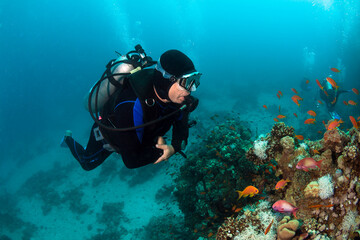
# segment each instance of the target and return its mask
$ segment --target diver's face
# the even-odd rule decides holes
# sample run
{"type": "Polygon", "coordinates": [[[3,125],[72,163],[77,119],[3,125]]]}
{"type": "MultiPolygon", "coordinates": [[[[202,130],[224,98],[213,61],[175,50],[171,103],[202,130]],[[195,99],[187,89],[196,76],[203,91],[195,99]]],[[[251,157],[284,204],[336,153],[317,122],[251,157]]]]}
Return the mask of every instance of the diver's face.
{"type": "Polygon", "coordinates": [[[169,99],[173,102],[178,104],[182,104],[185,100],[185,97],[189,95],[191,93],[184,88],[180,86],[178,82],[176,82],[170,87],[169,94],[169,99]]]}

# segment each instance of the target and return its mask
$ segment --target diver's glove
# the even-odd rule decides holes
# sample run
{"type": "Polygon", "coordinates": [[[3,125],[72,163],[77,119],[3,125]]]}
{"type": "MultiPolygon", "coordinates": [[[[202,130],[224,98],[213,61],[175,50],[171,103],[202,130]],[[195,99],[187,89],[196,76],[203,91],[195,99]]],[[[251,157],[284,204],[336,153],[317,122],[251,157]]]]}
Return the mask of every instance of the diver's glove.
{"type": "Polygon", "coordinates": [[[199,99],[190,95],[186,97],[185,98],[185,104],[187,107],[186,106],[185,111],[190,112],[194,111],[197,107],[199,103],[199,99]]]}

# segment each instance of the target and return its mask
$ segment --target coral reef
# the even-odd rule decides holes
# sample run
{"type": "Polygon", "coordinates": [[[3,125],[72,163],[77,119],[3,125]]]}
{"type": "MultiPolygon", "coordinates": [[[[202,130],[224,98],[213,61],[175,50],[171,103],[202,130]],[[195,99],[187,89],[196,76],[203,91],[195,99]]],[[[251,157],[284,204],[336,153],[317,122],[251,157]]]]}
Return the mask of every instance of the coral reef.
{"type": "Polygon", "coordinates": [[[212,130],[207,132],[208,135],[202,136],[195,152],[189,153],[186,161],[180,169],[180,173],[175,180],[176,186],[174,194],[185,217],[185,224],[194,234],[196,238],[201,237],[206,237],[211,233],[215,233],[224,218],[234,215],[236,211],[247,204],[256,201],[259,197],[237,199],[238,195],[235,190],[241,190],[250,185],[255,181],[256,173],[256,168],[253,163],[248,161],[245,157],[245,153],[252,145],[250,138],[251,134],[243,122],[235,118],[225,120],[214,126],[212,130]]]}
{"type": "Polygon", "coordinates": [[[272,212],[270,208],[270,204],[266,201],[260,201],[258,205],[249,205],[244,208],[244,213],[236,218],[232,217],[228,217],[226,220],[218,230],[216,238],[218,240],[225,240],[232,239],[236,240],[247,239],[262,240],[271,239],[275,239],[276,232],[275,230],[277,226],[277,221],[274,221],[271,227],[272,227],[266,235],[264,233],[267,227],[271,224],[273,220],[277,218],[274,212],[272,212]]]}
{"type": "MultiPolygon", "coordinates": [[[[354,239],[358,235],[360,220],[359,214],[360,208],[359,200],[360,196],[360,185],[359,181],[360,171],[360,135],[358,129],[352,128],[347,133],[337,128],[325,132],[322,139],[314,141],[306,140],[300,144],[294,135],[294,130],[283,123],[276,123],[269,134],[260,138],[259,141],[267,141],[265,153],[261,154],[255,149],[255,143],[246,154],[247,159],[255,164],[258,174],[263,177],[264,166],[273,166],[266,169],[268,180],[258,189],[266,195],[266,200],[272,203],[280,199],[285,200],[298,207],[297,216],[300,221],[288,221],[290,217],[278,223],[277,239],[304,239],[305,235],[309,239],[354,239]],[[311,158],[319,165],[306,171],[296,168],[297,163],[304,158],[311,158]],[[274,183],[272,176],[278,181],[282,179],[288,179],[292,181],[281,191],[274,191],[274,183]],[[284,227],[290,222],[291,227],[284,227]]],[[[241,235],[254,227],[238,220],[247,213],[245,212],[234,218],[228,218],[218,230],[217,239],[235,239],[234,234],[241,235]]],[[[254,186],[258,186],[259,182],[255,179],[254,186]]]]}

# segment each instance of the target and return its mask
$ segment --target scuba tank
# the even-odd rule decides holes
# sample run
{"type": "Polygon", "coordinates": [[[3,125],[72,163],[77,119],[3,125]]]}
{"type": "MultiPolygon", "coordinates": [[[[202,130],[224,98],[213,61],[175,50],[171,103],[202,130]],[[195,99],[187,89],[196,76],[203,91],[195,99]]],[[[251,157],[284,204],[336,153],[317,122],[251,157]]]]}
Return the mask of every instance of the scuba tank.
{"type": "Polygon", "coordinates": [[[109,99],[112,94],[120,87],[122,86],[125,77],[130,74],[137,71],[150,66],[156,63],[156,61],[152,61],[151,57],[146,56],[145,52],[139,44],[135,46],[135,51],[129,51],[126,55],[122,55],[116,52],[120,56],[116,59],[111,60],[106,66],[106,69],[101,78],[90,90],[86,98],[87,101],[86,108],[89,112],[97,112],[101,111],[105,104],[109,99]],[[94,94],[95,90],[97,92],[94,94]]]}
{"type": "MultiPolygon", "coordinates": [[[[97,93],[91,95],[91,112],[97,111],[101,111],[103,107],[110,97],[115,91],[118,87],[116,83],[114,85],[108,77],[108,74],[106,73],[103,80],[98,87],[97,93]],[[96,98],[97,101],[95,105],[96,98]],[[97,105],[97,108],[94,106],[97,105]]],[[[125,75],[117,75],[113,76],[113,80],[117,82],[118,84],[122,85],[126,74],[130,74],[131,71],[134,70],[134,66],[132,64],[124,62],[127,58],[125,55],[118,58],[111,63],[110,69],[111,73],[116,74],[120,73],[125,75]]],[[[96,84],[90,89],[90,90],[86,98],[87,100],[90,96],[90,92],[92,91],[96,84]]],[[[86,106],[87,110],[90,111],[87,103],[86,106]]]]}

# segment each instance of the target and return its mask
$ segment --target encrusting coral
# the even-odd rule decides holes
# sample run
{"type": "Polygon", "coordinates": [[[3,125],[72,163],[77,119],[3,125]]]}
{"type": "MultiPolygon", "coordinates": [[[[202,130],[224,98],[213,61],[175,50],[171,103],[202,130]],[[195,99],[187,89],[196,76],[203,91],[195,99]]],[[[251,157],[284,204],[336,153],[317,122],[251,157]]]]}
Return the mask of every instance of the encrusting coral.
{"type": "Polygon", "coordinates": [[[277,230],[277,240],[289,240],[293,238],[294,237],[299,226],[299,221],[297,220],[290,220],[290,216],[286,216],[279,222],[279,226],[277,230]]]}

